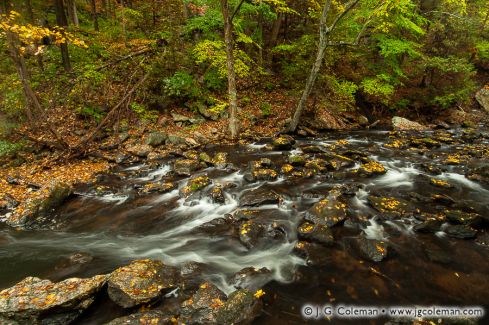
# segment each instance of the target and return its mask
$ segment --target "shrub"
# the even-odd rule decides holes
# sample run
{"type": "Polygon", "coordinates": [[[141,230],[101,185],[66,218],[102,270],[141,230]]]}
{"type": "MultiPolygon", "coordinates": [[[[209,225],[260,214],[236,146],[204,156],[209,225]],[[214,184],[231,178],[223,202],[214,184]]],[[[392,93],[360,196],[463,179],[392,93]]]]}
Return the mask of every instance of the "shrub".
{"type": "Polygon", "coordinates": [[[189,74],[189,73],[178,71],[171,77],[167,78],[163,80],[164,88],[165,93],[169,96],[179,99],[183,99],[183,100],[196,98],[200,95],[200,91],[192,75],[189,74]]]}

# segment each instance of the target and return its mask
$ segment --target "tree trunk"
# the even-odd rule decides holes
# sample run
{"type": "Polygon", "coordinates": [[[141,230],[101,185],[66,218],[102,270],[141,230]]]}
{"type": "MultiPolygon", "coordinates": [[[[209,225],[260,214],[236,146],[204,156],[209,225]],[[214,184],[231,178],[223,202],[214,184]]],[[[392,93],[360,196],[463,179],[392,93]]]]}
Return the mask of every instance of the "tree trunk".
{"type": "Polygon", "coordinates": [[[32,4],[31,0],[25,0],[26,8],[29,20],[33,25],[34,23],[34,15],[33,11],[32,4]]]}
{"type": "MultiPolygon", "coordinates": [[[[18,41],[15,35],[8,31],[7,30],[6,37],[10,56],[14,64],[21,82],[26,103],[25,110],[25,114],[30,124],[34,121],[34,116],[33,112],[41,112],[41,105],[37,97],[30,84],[30,76],[27,69],[24,58],[19,51],[18,41]]],[[[2,8],[0,8],[0,14],[7,14],[11,11],[7,1],[5,0],[3,4],[2,8]]]]}
{"type": "Polygon", "coordinates": [[[226,47],[227,63],[228,92],[230,109],[229,128],[231,138],[235,139],[237,137],[239,130],[237,115],[237,97],[236,82],[234,62],[233,44],[232,25],[231,17],[230,16],[228,0],[220,0],[222,13],[224,20],[224,35],[226,47]]]}
{"type": "Polygon", "coordinates": [[[307,103],[309,96],[312,91],[323,61],[327,44],[328,37],[330,30],[326,24],[327,17],[331,1],[327,1],[323,9],[321,18],[320,23],[320,39],[317,52],[315,61],[312,68],[305,87],[300,100],[297,106],[291,121],[288,131],[291,132],[295,132],[300,120],[301,115],[307,103]]]}
{"type": "Polygon", "coordinates": [[[96,2],[95,0],[91,0],[91,5],[92,17],[95,31],[99,31],[98,17],[97,10],[96,2]]]}
{"type": "Polygon", "coordinates": [[[79,22],[76,5],[76,1],[74,0],[66,0],[66,3],[65,1],[67,8],[68,16],[72,25],[77,26],[79,26],[79,22]]]}
{"type": "MultiPolygon", "coordinates": [[[[67,25],[67,20],[64,8],[63,0],[55,0],[56,18],[57,24],[59,27],[66,28],[68,24],[67,25]]],[[[67,43],[63,43],[60,47],[61,51],[62,61],[64,69],[66,72],[70,72],[72,70],[67,43]]]]}

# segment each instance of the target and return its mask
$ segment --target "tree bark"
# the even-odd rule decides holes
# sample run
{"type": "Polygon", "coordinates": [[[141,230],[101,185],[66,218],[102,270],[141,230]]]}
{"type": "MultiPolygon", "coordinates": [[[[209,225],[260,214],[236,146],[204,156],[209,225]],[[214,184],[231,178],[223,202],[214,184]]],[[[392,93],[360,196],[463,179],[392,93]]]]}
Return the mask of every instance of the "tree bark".
{"type": "Polygon", "coordinates": [[[99,31],[98,16],[96,2],[95,0],[91,0],[91,5],[92,17],[95,31],[99,31]]]}
{"type": "Polygon", "coordinates": [[[29,20],[32,23],[34,23],[34,15],[33,11],[32,4],[31,0],[25,0],[26,8],[29,20]]]}
{"type": "Polygon", "coordinates": [[[72,25],[77,26],[79,26],[79,22],[76,5],[76,1],[74,0],[66,0],[66,4],[67,8],[68,16],[72,25]]]}
{"type": "MultiPolygon", "coordinates": [[[[65,13],[63,0],[55,0],[56,18],[57,24],[59,27],[66,28],[68,24],[67,22],[67,18],[65,13]]],[[[62,62],[64,69],[66,72],[70,72],[72,69],[69,54],[68,46],[66,42],[62,44],[61,43],[60,50],[61,50],[62,62]]]]}
{"type": "MultiPolygon", "coordinates": [[[[310,73],[300,100],[297,106],[288,129],[289,132],[295,132],[299,123],[301,115],[305,107],[313,88],[324,59],[326,47],[328,46],[328,39],[330,34],[335,28],[337,24],[360,0],[353,0],[347,4],[345,10],[336,16],[332,24],[328,28],[327,23],[327,18],[332,0],[327,0],[323,8],[319,26],[320,38],[316,58],[310,73]]],[[[363,26],[362,30],[357,37],[357,43],[368,22],[363,26]]]]}
{"type": "Polygon", "coordinates": [[[231,138],[235,139],[239,132],[239,128],[237,116],[238,107],[237,106],[237,100],[236,79],[235,74],[233,45],[232,24],[231,18],[230,16],[228,0],[220,0],[221,6],[221,10],[223,15],[224,21],[224,35],[226,47],[227,65],[228,92],[230,109],[229,130],[231,138]]]}

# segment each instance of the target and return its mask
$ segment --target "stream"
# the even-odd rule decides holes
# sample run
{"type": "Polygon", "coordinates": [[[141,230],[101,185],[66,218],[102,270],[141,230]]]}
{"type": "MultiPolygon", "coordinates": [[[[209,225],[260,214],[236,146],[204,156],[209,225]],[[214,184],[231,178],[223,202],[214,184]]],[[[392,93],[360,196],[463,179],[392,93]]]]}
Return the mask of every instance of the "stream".
{"type": "MultiPolygon", "coordinates": [[[[18,231],[0,224],[0,289],[12,286],[28,275],[58,281],[71,277],[85,277],[109,273],[135,259],[152,258],[179,267],[197,262],[200,267],[195,282],[210,281],[227,294],[235,290],[232,280],[234,274],[247,267],[265,268],[271,271],[253,279],[255,287],[264,289],[264,311],[254,324],[302,324],[301,307],[307,303],[323,305],[327,303],[378,306],[416,305],[482,306],[489,309],[489,184],[467,177],[469,170],[488,164],[489,138],[483,130],[480,136],[469,135],[463,130],[443,130],[408,135],[384,131],[356,131],[327,133],[315,138],[296,138],[292,149],[278,150],[271,147],[272,138],[245,145],[211,145],[203,150],[212,156],[219,152],[227,153],[227,165],[205,167],[192,173],[192,177],[207,175],[213,184],[187,197],[180,194],[190,178],[174,174],[174,156],[152,165],[144,161],[119,166],[106,175],[100,176],[97,183],[78,186],[75,194],[47,220],[44,228],[30,231],[18,231]],[[298,230],[307,211],[335,189],[339,190],[346,205],[346,219],[331,227],[334,240],[327,245],[299,237],[298,230]],[[376,263],[363,254],[356,241],[360,236],[387,244],[388,254],[376,263]],[[308,170],[309,162],[325,154],[340,154],[340,164],[333,169],[308,170]],[[250,163],[263,159],[266,169],[276,171],[276,177],[250,180],[250,163]],[[378,162],[386,172],[363,175],[357,170],[368,161],[378,162]],[[171,183],[176,187],[164,193],[143,190],[160,183],[171,183]],[[290,155],[305,157],[305,162],[294,162],[296,173],[284,170],[290,155]],[[256,232],[245,225],[247,218],[238,214],[251,210],[252,219],[261,226],[256,232]],[[216,185],[221,185],[223,199],[215,201],[207,192],[216,185]],[[415,227],[429,219],[438,219],[435,229],[415,227]],[[382,198],[395,203],[392,208],[382,205],[382,198]],[[456,228],[457,224],[470,225],[469,230],[456,228]],[[279,199],[265,199],[274,195],[279,199]]],[[[101,324],[128,313],[108,299],[101,299],[78,320],[77,324],[101,324]]],[[[333,324],[366,324],[366,320],[335,320],[333,324]]],[[[373,319],[370,324],[384,324],[387,319],[373,319]]]]}

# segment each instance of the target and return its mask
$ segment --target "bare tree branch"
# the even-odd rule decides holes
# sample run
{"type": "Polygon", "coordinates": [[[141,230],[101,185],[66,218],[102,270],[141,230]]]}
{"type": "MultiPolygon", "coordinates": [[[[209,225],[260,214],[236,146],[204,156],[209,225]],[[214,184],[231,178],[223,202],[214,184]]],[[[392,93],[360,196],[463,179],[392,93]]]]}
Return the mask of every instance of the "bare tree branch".
{"type": "Polygon", "coordinates": [[[329,31],[333,31],[336,26],[341,19],[358,4],[360,0],[352,0],[351,2],[347,4],[345,9],[342,13],[337,16],[329,28],[328,27],[329,31]]]}

